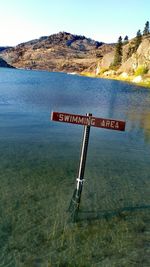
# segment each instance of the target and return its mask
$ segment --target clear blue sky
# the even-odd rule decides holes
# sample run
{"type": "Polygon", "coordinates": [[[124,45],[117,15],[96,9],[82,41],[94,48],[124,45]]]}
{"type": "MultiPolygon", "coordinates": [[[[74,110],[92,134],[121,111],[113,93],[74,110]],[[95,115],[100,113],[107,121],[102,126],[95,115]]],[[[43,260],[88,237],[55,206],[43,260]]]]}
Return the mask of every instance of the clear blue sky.
{"type": "Polygon", "coordinates": [[[150,0],[75,0],[0,0],[0,46],[5,45],[16,45],[22,42],[41,37],[45,35],[49,35],[63,31],[86,36],[99,41],[110,42],[116,42],[120,34],[123,38],[126,34],[131,38],[135,36],[139,28],[142,32],[146,21],[150,21],[150,0]]]}

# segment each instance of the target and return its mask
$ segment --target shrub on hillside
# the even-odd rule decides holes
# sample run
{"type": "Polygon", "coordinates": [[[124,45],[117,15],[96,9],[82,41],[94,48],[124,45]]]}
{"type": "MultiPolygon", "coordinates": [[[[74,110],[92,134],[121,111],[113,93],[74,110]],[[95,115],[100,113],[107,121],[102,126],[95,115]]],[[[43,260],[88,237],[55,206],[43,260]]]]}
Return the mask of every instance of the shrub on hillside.
{"type": "Polygon", "coordinates": [[[149,70],[147,66],[142,65],[138,67],[135,72],[135,76],[143,75],[148,73],[148,69],[149,70]]]}
{"type": "Polygon", "coordinates": [[[100,74],[102,74],[110,69],[106,67],[104,67],[100,69],[100,74]]]}

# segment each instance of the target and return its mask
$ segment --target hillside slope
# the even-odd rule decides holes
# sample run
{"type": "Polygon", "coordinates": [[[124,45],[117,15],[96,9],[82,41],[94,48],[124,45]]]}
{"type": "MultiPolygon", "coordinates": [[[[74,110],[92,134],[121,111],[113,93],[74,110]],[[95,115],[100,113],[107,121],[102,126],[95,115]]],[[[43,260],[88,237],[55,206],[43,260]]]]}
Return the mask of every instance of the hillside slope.
{"type": "Polygon", "coordinates": [[[98,42],[90,39],[83,36],[74,35],[69,33],[62,32],[49,36],[42,37],[39,39],[34,40],[24,43],[20,44],[14,48],[8,49],[1,53],[1,56],[10,64],[18,68],[37,69],[53,71],[74,72],[79,73],[86,69],[92,65],[96,66],[99,58],[105,53],[107,53],[107,46],[110,50],[110,45],[105,45],[101,42],[98,42]],[[104,45],[104,51],[102,50],[104,45]]]}
{"type": "MultiPolygon", "coordinates": [[[[93,69],[93,76],[96,72],[97,77],[111,78],[128,81],[140,83],[142,85],[150,86],[150,34],[146,36],[143,36],[140,44],[138,48],[136,50],[135,44],[136,46],[136,38],[131,39],[127,44],[123,45],[122,62],[120,66],[114,68],[112,65],[114,58],[114,53],[115,49],[109,53],[107,53],[98,61],[96,69],[93,69]]],[[[88,73],[89,69],[86,69],[87,73],[88,73]]]]}

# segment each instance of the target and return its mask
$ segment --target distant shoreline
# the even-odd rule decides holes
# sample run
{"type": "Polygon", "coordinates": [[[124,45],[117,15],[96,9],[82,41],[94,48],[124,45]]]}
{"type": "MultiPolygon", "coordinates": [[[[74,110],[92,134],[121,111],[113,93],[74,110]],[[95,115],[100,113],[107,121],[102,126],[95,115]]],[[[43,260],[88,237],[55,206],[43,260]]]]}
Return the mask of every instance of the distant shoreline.
{"type": "Polygon", "coordinates": [[[97,78],[112,80],[115,80],[124,82],[129,83],[135,85],[137,85],[141,87],[144,87],[148,89],[150,88],[150,78],[145,78],[141,77],[141,81],[139,82],[133,82],[133,80],[138,76],[128,76],[127,78],[123,78],[119,75],[120,76],[115,75],[111,76],[107,76],[105,77],[101,75],[97,75],[90,73],[85,72],[84,74],[84,72],[80,74],[83,76],[97,78]]]}
{"type": "Polygon", "coordinates": [[[120,76],[115,76],[117,75],[112,76],[108,76],[104,77],[105,76],[96,75],[92,73],[88,72],[84,72],[80,73],[74,72],[69,73],[69,72],[52,71],[37,69],[18,68],[12,67],[13,68],[7,67],[0,67],[0,68],[9,69],[19,70],[34,71],[50,72],[53,73],[63,73],[69,75],[74,75],[72,76],[78,75],[91,78],[103,79],[114,80],[120,81],[128,83],[149,89],[150,87],[150,78],[145,79],[143,77],[141,82],[133,82],[136,76],[128,76],[127,78],[123,78],[120,76]]]}

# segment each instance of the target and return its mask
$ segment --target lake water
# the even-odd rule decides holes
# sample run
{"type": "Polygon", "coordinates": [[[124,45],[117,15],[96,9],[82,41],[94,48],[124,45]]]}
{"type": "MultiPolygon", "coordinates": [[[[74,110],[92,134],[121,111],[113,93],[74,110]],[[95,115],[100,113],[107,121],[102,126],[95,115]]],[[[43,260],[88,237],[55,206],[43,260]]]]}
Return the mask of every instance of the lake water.
{"type": "MultiPolygon", "coordinates": [[[[101,212],[109,212],[119,209],[129,210],[136,209],[147,210],[150,206],[150,192],[149,188],[150,166],[150,90],[126,83],[112,80],[98,79],[83,77],[61,73],[53,73],[37,71],[14,70],[0,68],[0,172],[1,212],[3,225],[8,220],[7,233],[9,237],[9,225],[13,225],[16,231],[20,231],[22,219],[25,220],[26,227],[34,225],[33,218],[27,216],[27,210],[33,205],[35,216],[40,210],[44,219],[49,209],[51,214],[56,210],[58,215],[60,210],[67,209],[73,191],[77,172],[83,128],[82,126],[59,123],[50,121],[51,110],[56,111],[79,114],[91,113],[96,117],[109,118],[126,121],[126,132],[120,132],[97,128],[91,128],[90,140],[88,154],[81,211],[85,212],[85,217],[92,211],[96,217],[101,212]],[[38,204],[38,211],[35,209],[38,204]]],[[[7,238],[3,238],[3,244],[8,244],[7,238]]],[[[49,215],[51,219],[53,222],[53,214],[49,215]]],[[[29,231],[21,226],[24,232],[29,231]]]]}
{"type": "MultiPolygon", "coordinates": [[[[80,114],[85,114],[89,111],[94,116],[122,120],[126,120],[126,132],[119,132],[97,128],[91,128],[90,142],[88,154],[87,170],[91,176],[94,169],[99,174],[103,173],[106,176],[118,175],[120,180],[129,179],[134,179],[137,186],[138,181],[141,189],[143,179],[148,179],[150,170],[150,90],[117,81],[100,79],[96,79],[70,75],[62,73],[52,73],[37,71],[31,71],[4,69],[0,69],[0,134],[1,156],[7,159],[3,153],[9,153],[9,158],[15,154],[16,165],[18,156],[21,162],[20,154],[26,159],[27,155],[31,161],[34,157],[42,167],[42,162],[38,156],[36,150],[40,153],[40,146],[42,155],[45,159],[53,163],[55,167],[59,168],[59,164],[65,166],[65,171],[69,170],[69,161],[78,161],[82,136],[83,127],[79,126],[54,122],[50,121],[50,114],[52,110],[56,111],[80,114]],[[30,158],[28,154],[30,149],[30,158]]],[[[74,166],[77,170],[78,164],[74,166]]],[[[145,202],[144,197],[141,202],[145,202]]],[[[143,196],[146,194],[143,190],[143,196]]]]}

